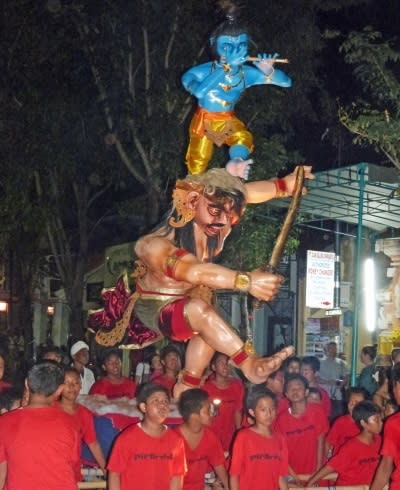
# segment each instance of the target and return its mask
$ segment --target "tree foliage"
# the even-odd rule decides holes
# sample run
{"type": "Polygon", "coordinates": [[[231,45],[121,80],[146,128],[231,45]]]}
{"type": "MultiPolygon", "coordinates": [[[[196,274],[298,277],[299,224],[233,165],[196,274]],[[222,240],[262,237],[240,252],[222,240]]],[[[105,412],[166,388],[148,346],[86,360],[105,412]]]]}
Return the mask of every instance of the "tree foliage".
{"type": "Polygon", "coordinates": [[[341,107],[339,116],[343,125],[355,134],[354,142],[358,144],[370,144],[383,153],[394,166],[400,170],[400,144],[398,135],[400,130],[400,81],[399,77],[400,53],[393,40],[385,40],[383,35],[370,27],[366,27],[362,32],[351,32],[342,45],[341,50],[344,54],[346,62],[353,66],[353,74],[360,83],[362,94],[348,107],[341,107]]]}

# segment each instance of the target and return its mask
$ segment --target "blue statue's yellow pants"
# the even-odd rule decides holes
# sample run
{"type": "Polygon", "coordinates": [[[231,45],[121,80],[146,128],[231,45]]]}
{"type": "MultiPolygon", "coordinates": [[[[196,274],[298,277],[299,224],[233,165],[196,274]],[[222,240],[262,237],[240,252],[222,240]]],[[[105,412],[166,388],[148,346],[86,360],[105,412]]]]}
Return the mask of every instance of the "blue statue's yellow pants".
{"type": "Polygon", "coordinates": [[[202,108],[198,108],[191,122],[189,131],[190,139],[186,155],[186,162],[190,174],[200,174],[205,172],[213,153],[214,143],[218,146],[227,145],[231,147],[234,145],[241,145],[247,148],[249,154],[253,149],[253,139],[252,135],[246,128],[243,122],[236,117],[233,112],[209,112],[202,108]]]}

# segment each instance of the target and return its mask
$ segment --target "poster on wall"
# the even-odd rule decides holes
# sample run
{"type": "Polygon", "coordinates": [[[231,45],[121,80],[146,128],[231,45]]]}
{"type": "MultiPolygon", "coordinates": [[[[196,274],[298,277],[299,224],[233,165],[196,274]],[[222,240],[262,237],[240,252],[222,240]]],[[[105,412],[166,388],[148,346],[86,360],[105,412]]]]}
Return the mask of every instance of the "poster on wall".
{"type": "Polygon", "coordinates": [[[319,251],[308,250],[307,255],[306,295],[306,306],[311,308],[328,309],[332,309],[334,305],[334,279],[335,257],[335,253],[319,251]]]}

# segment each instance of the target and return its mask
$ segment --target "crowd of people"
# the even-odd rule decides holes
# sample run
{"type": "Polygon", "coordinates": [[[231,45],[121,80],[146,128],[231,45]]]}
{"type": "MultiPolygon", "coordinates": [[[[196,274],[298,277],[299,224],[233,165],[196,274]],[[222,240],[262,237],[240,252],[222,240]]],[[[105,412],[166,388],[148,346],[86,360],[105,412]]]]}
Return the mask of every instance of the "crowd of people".
{"type": "Polygon", "coordinates": [[[129,377],[123,376],[120,350],[106,348],[99,364],[102,374],[96,376],[89,367],[89,345],[82,340],[71,346],[69,360],[59,348],[52,346],[42,349],[38,360],[28,372],[23,391],[8,378],[6,356],[0,356],[0,489],[15,490],[23,488],[73,490],[81,479],[82,443],[86,444],[97,467],[102,470],[110,490],[144,489],[197,490],[212,488],[286,490],[289,486],[342,485],[371,485],[372,490],[380,490],[391,480],[391,489],[399,485],[398,408],[400,401],[400,365],[394,351],[392,367],[377,367],[374,362],[376,351],[371,345],[361,349],[361,360],[365,365],[358,379],[358,386],[348,387],[349,378],[346,363],[336,356],[337,345],[331,341],[326,347],[326,358],[321,360],[315,356],[291,357],[262,384],[248,384],[232,368],[227,355],[218,352],[213,356],[201,387],[187,390],[176,401],[183,423],[172,427],[164,424],[169,415],[174,386],[182,369],[182,344],[169,343],[159,352],[152,348],[146,349],[129,377]],[[106,449],[99,441],[94,422],[94,414],[80,403],[79,395],[102,395],[111,400],[124,397],[135,400],[143,419],[119,433],[106,449]]]}

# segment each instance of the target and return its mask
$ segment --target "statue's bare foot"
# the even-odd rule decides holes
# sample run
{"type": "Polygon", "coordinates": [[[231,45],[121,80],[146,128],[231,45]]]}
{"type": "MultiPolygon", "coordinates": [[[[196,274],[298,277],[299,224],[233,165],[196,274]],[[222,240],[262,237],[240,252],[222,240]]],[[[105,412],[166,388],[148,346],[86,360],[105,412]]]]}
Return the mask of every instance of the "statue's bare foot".
{"type": "Polygon", "coordinates": [[[294,354],[294,347],[289,346],[270,357],[250,357],[243,362],[240,367],[248,380],[252,383],[257,384],[265,382],[270,374],[278,369],[284,360],[294,354]]]}
{"type": "Polygon", "coordinates": [[[254,163],[252,159],[243,160],[240,158],[235,158],[228,161],[225,167],[228,173],[234,176],[239,177],[247,181],[249,175],[250,169],[250,165],[254,163]]]}
{"type": "Polygon", "coordinates": [[[190,386],[185,384],[181,381],[177,381],[173,388],[173,399],[176,401],[178,401],[183,392],[193,388],[193,387],[190,386]]]}

